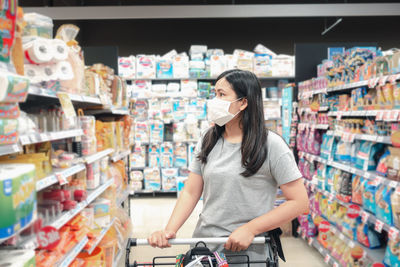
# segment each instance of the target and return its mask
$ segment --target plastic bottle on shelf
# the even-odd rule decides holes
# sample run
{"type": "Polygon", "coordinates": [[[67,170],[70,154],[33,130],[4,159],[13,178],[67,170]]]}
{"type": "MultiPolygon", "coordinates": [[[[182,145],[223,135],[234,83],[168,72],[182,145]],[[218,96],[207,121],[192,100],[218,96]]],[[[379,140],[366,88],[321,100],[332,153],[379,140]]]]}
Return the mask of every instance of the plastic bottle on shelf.
{"type": "Polygon", "coordinates": [[[40,109],[39,114],[39,128],[41,132],[47,132],[47,115],[45,111],[46,110],[40,109]]]}

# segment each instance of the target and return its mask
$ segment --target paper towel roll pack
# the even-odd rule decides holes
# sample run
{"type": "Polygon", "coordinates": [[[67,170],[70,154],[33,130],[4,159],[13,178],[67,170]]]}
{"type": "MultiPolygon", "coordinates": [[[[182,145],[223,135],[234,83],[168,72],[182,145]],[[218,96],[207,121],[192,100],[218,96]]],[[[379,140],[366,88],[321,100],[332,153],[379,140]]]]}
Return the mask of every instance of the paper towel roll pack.
{"type": "Polygon", "coordinates": [[[29,267],[36,266],[36,262],[35,251],[33,250],[0,250],[0,266],[15,267],[29,267]]]}
{"type": "Polygon", "coordinates": [[[20,102],[24,102],[26,99],[29,87],[29,79],[26,77],[7,72],[0,72],[0,102],[13,102],[11,103],[20,102]]]}
{"type": "Polygon", "coordinates": [[[36,199],[35,174],[35,166],[32,164],[0,164],[0,204],[0,213],[3,217],[0,221],[0,240],[5,239],[13,235],[17,231],[32,222],[36,208],[36,199]]]}
{"type": "Polygon", "coordinates": [[[13,144],[17,143],[18,139],[18,130],[17,132],[18,126],[18,120],[16,119],[0,119],[0,145],[13,144]]]}
{"type": "Polygon", "coordinates": [[[0,102],[0,119],[16,119],[18,118],[20,114],[20,110],[18,104],[13,103],[1,104],[0,102]]]}

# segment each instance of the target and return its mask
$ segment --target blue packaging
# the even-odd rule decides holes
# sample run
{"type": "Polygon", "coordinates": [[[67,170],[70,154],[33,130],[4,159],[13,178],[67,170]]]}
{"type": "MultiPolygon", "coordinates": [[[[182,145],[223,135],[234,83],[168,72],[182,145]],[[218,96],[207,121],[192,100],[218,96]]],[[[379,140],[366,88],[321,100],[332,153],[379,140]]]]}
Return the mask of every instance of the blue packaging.
{"type": "Polygon", "coordinates": [[[171,60],[167,59],[160,59],[157,63],[156,71],[157,75],[157,78],[173,78],[173,64],[171,60]]]}

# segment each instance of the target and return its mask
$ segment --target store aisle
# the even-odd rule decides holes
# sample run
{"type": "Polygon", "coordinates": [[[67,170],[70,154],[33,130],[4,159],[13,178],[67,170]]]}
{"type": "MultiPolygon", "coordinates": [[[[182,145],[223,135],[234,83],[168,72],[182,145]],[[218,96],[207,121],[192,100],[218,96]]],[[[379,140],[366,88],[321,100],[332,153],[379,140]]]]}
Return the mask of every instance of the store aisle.
{"type": "MultiPolygon", "coordinates": [[[[146,198],[143,197],[131,199],[131,215],[133,223],[133,236],[139,238],[145,238],[153,231],[164,227],[173,209],[176,199],[175,197],[152,198],[153,197],[146,198]]],[[[326,266],[321,255],[315,249],[311,248],[302,240],[293,238],[283,238],[282,241],[287,261],[280,263],[280,267],[318,267],[326,266]]],[[[188,251],[188,246],[175,246],[168,249],[156,249],[149,247],[140,247],[134,250],[131,255],[131,259],[135,259],[139,262],[149,262],[155,256],[170,256],[188,251]]],[[[190,237],[196,224],[198,215],[201,210],[201,204],[199,204],[191,216],[178,233],[178,237],[183,238],[190,237]]]]}

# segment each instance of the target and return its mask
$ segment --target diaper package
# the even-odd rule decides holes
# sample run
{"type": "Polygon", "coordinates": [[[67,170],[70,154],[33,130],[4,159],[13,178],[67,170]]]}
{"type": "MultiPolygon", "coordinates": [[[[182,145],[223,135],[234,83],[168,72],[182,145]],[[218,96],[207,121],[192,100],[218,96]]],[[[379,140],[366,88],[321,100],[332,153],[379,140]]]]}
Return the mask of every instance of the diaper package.
{"type": "Polygon", "coordinates": [[[148,114],[148,118],[152,120],[160,120],[162,119],[161,106],[161,99],[159,98],[153,98],[148,100],[149,106],[148,114]]]}
{"type": "Polygon", "coordinates": [[[174,168],[165,168],[167,169],[162,169],[162,189],[165,191],[170,191],[172,192],[177,190],[177,184],[176,180],[178,176],[178,169],[174,168]]]}
{"type": "Polygon", "coordinates": [[[131,98],[149,98],[153,95],[151,95],[152,84],[150,80],[136,80],[133,82],[131,98]]]}
{"type": "Polygon", "coordinates": [[[161,58],[157,60],[157,78],[173,78],[173,62],[171,59],[165,58],[161,58]]]}
{"type": "Polygon", "coordinates": [[[167,88],[167,84],[163,83],[161,84],[152,84],[152,91],[154,96],[160,96],[162,97],[166,95],[167,88]]]}
{"type": "Polygon", "coordinates": [[[165,123],[170,122],[173,118],[173,104],[170,98],[165,98],[161,100],[161,118],[165,123]]]}
{"type": "Polygon", "coordinates": [[[130,164],[132,168],[144,168],[146,165],[146,150],[145,146],[137,146],[137,144],[134,148],[133,152],[131,153],[130,160],[130,164]]]}
{"type": "Polygon", "coordinates": [[[148,167],[159,167],[160,165],[160,146],[157,144],[151,144],[153,145],[149,146],[148,160],[148,167]]]}
{"type": "Polygon", "coordinates": [[[145,189],[148,190],[154,191],[155,190],[160,190],[161,188],[161,178],[160,169],[158,168],[145,168],[143,174],[144,172],[145,189]]]}
{"type": "Polygon", "coordinates": [[[133,105],[132,116],[138,121],[144,121],[148,119],[148,101],[144,100],[136,100],[133,105]]]}
{"type": "Polygon", "coordinates": [[[139,55],[137,56],[136,65],[136,72],[137,70],[136,77],[139,79],[147,79],[156,78],[156,59],[154,55],[139,55]]]}
{"type": "Polygon", "coordinates": [[[188,104],[189,103],[187,99],[180,98],[178,99],[174,99],[173,102],[173,112],[172,110],[173,119],[176,121],[184,120],[185,119],[187,115],[186,110],[186,108],[188,104]]]}
{"type": "Polygon", "coordinates": [[[173,144],[169,142],[164,142],[161,146],[161,159],[160,157],[161,163],[161,167],[164,168],[172,168],[173,166],[173,144]]]}
{"type": "Polygon", "coordinates": [[[157,143],[162,143],[164,140],[164,125],[162,121],[154,120],[150,122],[150,143],[154,144],[157,143]]]}
{"type": "Polygon", "coordinates": [[[196,80],[181,80],[181,95],[184,97],[196,97],[197,95],[198,85],[196,80]]]}
{"type": "Polygon", "coordinates": [[[118,62],[118,75],[126,79],[135,79],[136,77],[136,57],[134,56],[130,56],[128,57],[119,57],[118,62]]]}
{"type": "Polygon", "coordinates": [[[268,77],[272,76],[272,64],[271,62],[272,56],[267,54],[255,54],[254,57],[254,73],[259,77],[268,77]]]}
{"type": "Polygon", "coordinates": [[[217,77],[226,70],[227,70],[227,61],[224,55],[212,55],[210,59],[210,71],[211,77],[217,77]]]}
{"type": "Polygon", "coordinates": [[[176,78],[181,78],[185,79],[189,77],[189,59],[187,55],[178,55],[173,58],[173,77],[176,78]]]}
{"type": "Polygon", "coordinates": [[[136,122],[135,125],[135,142],[142,143],[149,143],[150,139],[150,132],[148,122],[136,122]]]}
{"type": "Polygon", "coordinates": [[[184,143],[175,143],[174,150],[174,167],[178,168],[187,167],[188,160],[187,145],[184,143]]]}

